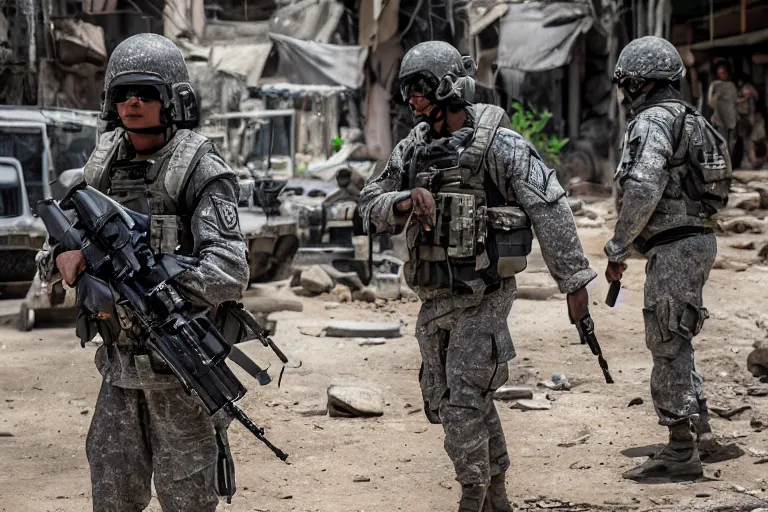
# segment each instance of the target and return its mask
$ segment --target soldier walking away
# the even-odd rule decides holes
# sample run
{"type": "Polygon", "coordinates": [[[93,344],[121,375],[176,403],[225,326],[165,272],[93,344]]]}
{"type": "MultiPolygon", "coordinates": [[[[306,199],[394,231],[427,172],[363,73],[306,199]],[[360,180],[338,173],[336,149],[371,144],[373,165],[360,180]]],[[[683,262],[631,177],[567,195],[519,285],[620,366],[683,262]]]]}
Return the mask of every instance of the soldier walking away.
{"type": "Polygon", "coordinates": [[[551,169],[546,166],[530,143],[510,129],[503,108],[472,103],[474,62],[446,42],[430,41],[415,46],[403,58],[399,76],[403,100],[408,101],[418,125],[395,148],[382,174],[369,182],[361,192],[360,209],[368,233],[405,231],[410,258],[404,269],[407,282],[423,300],[415,328],[422,358],[420,381],[428,421],[443,424],[446,451],[453,463],[461,489],[460,512],[496,511],[507,512],[512,510],[506,494],[505,477],[510,461],[500,420],[493,401],[493,392],[508,379],[507,362],[516,356],[507,323],[516,291],[515,274],[525,268],[532,241],[531,226],[535,228],[544,258],[561,291],[567,293],[570,318],[587,319],[589,302],[585,285],[597,276],[585,258],[564,192],[551,169]]]}
{"type": "MultiPolygon", "coordinates": [[[[151,216],[151,246],[156,253],[188,256],[193,266],[174,279],[194,305],[196,297],[205,297],[204,303],[218,304],[240,298],[248,280],[245,246],[237,221],[237,178],[204,137],[190,130],[198,124],[198,106],[180,50],[169,40],[156,34],[140,34],[124,40],[113,52],[106,71],[102,117],[112,129],[103,135],[85,167],[86,182],[131,209],[151,216]]],[[[213,512],[217,505],[217,458],[230,455],[226,439],[228,420],[211,417],[196,398],[185,394],[176,378],[158,356],[148,351],[141,340],[147,335],[117,305],[122,331],[116,342],[98,347],[95,360],[103,381],[85,445],[91,473],[94,512],[141,511],[150,503],[152,476],[160,503],[165,512],[213,512]]],[[[63,251],[55,246],[46,246],[37,258],[41,277],[47,281],[58,271],[69,285],[73,285],[86,265],[81,251],[63,251]]]]}
{"type": "Polygon", "coordinates": [[[702,303],[702,291],[715,258],[717,248],[711,217],[727,200],[731,169],[726,140],[691,106],[681,101],[677,87],[684,72],[683,62],[674,46],[662,38],[648,36],[633,41],[623,49],[617,62],[613,79],[619,88],[619,96],[630,120],[625,136],[622,157],[615,175],[619,214],[614,235],[604,248],[609,261],[606,271],[606,279],[611,283],[622,278],[631,245],[647,257],[643,312],[646,342],[654,361],[651,379],[651,394],[660,424],[669,428],[669,442],[660,453],[642,465],[623,474],[624,478],[636,480],[655,477],[697,477],[703,473],[700,458],[716,454],[721,448],[715,440],[709,423],[706,398],[702,390],[702,378],[696,371],[692,338],[699,333],[708,314],[702,303]]]}
{"type": "Polygon", "coordinates": [[[731,79],[730,65],[724,59],[714,64],[715,76],[708,90],[708,103],[714,110],[711,120],[714,125],[726,140],[729,154],[733,152],[736,142],[736,129],[738,121],[737,104],[739,93],[737,87],[731,79]]]}

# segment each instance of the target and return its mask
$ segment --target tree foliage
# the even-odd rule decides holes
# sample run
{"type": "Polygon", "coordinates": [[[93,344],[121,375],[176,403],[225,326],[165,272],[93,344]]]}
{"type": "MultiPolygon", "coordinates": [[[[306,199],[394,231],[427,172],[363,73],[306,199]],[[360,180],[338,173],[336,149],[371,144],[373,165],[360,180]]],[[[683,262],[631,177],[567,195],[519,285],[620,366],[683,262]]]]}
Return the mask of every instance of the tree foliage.
{"type": "Polygon", "coordinates": [[[510,118],[510,128],[518,133],[532,143],[540,155],[548,166],[553,167],[560,164],[560,153],[562,149],[568,141],[568,138],[560,138],[555,135],[548,135],[543,131],[548,122],[552,118],[552,113],[545,109],[540,111],[534,107],[527,109],[519,102],[515,102],[513,105],[514,112],[510,118]]]}

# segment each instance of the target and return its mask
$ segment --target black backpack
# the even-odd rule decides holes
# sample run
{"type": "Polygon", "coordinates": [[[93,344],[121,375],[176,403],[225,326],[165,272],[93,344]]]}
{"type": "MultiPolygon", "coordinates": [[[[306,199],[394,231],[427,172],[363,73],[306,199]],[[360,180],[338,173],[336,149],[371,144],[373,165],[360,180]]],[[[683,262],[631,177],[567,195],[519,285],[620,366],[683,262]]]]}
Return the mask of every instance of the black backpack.
{"type": "Polygon", "coordinates": [[[674,167],[688,163],[689,172],[684,176],[682,183],[683,191],[689,199],[700,204],[705,214],[712,215],[727,205],[730,186],[733,176],[727,141],[695,108],[685,102],[672,100],[663,103],[676,103],[684,106],[685,110],[675,122],[677,133],[676,149],[669,163],[674,167]],[[692,124],[692,132],[686,148],[681,146],[686,123],[692,124]]]}

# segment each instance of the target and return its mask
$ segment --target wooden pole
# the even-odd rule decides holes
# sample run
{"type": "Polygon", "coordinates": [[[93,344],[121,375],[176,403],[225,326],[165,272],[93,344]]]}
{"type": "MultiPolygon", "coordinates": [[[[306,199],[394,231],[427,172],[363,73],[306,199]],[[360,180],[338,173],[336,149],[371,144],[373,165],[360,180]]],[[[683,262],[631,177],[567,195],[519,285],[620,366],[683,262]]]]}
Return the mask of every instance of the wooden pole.
{"type": "Polygon", "coordinates": [[[714,17],[713,13],[714,9],[713,4],[714,4],[714,0],[710,0],[710,4],[709,25],[710,40],[711,42],[714,38],[714,17]]]}
{"type": "Polygon", "coordinates": [[[747,29],[747,0],[741,0],[741,12],[740,10],[741,18],[741,34],[746,33],[747,29]]]}

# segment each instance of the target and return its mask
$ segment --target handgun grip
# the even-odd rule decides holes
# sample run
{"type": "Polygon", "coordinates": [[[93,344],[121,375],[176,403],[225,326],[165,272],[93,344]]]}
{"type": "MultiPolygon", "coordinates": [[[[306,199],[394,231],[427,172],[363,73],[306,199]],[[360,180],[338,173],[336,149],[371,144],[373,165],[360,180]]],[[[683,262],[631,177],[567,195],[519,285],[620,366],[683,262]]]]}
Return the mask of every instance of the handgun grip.
{"type": "Polygon", "coordinates": [[[613,281],[610,285],[608,293],[606,297],[605,302],[609,307],[614,307],[616,303],[621,287],[621,281],[613,281]]]}

